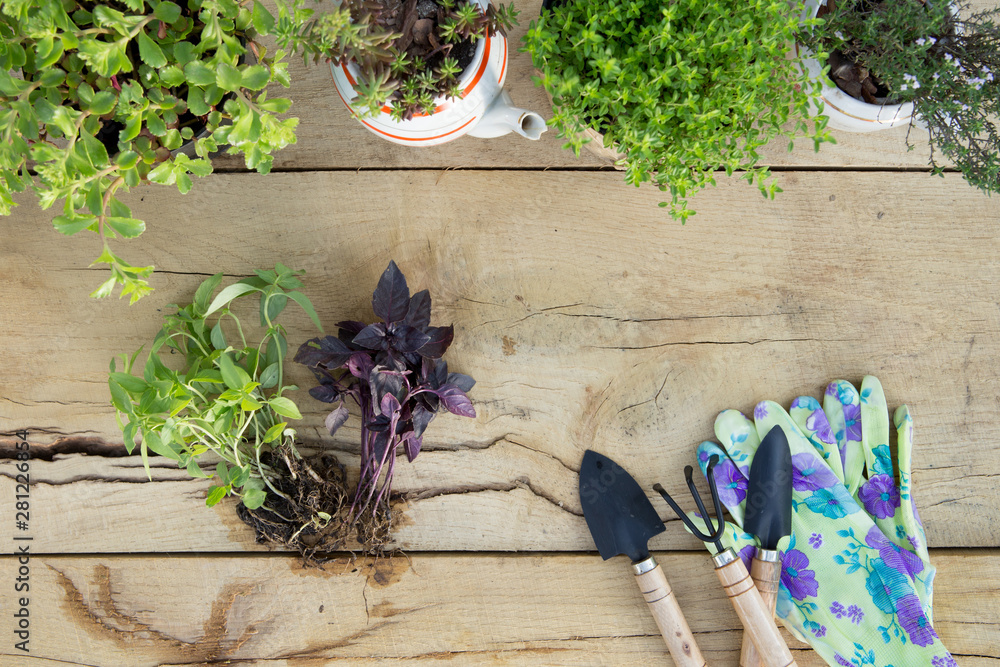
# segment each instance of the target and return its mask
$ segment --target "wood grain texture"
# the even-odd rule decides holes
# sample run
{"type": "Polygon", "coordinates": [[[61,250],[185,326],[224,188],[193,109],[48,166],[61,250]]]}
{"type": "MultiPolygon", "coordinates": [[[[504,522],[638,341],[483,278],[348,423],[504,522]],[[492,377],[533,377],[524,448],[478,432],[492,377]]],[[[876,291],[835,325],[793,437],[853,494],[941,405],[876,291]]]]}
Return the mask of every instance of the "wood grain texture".
{"type": "MultiPolygon", "coordinates": [[[[306,66],[297,58],[290,61],[291,88],[273,86],[270,94],[292,98],[291,114],[299,118],[298,142],[275,155],[274,169],[279,170],[292,169],[507,168],[596,168],[604,163],[584,151],[578,159],[571,151],[562,148],[563,142],[551,128],[537,143],[512,134],[496,139],[479,139],[467,136],[441,146],[416,148],[395,145],[381,139],[352,118],[336,93],[328,66],[322,64],[306,66]]],[[[902,127],[871,134],[836,133],[837,144],[824,144],[820,152],[814,152],[811,142],[800,140],[791,153],[787,149],[787,141],[776,141],[761,150],[761,163],[781,167],[832,167],[890,169],[901,168],[928,169],[927,131],[914,128],[909,136],[915,150],[907,151],[906,140],[908,128],[902,127]]],[[[539,113],[546,119],[551,118],[551,108],[543,89],[532,84],[533,68],[529,54],[520,52],[523,34],[538,15],[542,0],[514,0],[514,6],[520,10],[519,25],[510,34],[510,60],[506,86],[516,105],[539,113]]],[[[215,161],[218,169],[246,170],[241,157],[222,156],[215,161]]],[[[996,6],[996,0],[976,0],[970,4],[975,9],[996,6]]]]}
{"type": "MultiPolygon", "coordinates": [[[[1000,314],[1000,202],[980,195],[955,178],[933,179],[920,174],[786,174],[783,196],[770,203],[740,183],[728,182],[698,199],[699,216],[681,227],[656,208],[657,194],[623,185],[614,173],[422,172],[222,175],[200,182],[188,196],[152,188],[132,202],[137,215],[151,221],[146,234],[118,249],[135,262],[156,261],[155,293],[135,306],[86,298],[103,273],[86,269],[94,240],[58,236],[43,213],[25,205],[9,218],[0,260],[5,289],[0,406],[0,434],[27,428],[36,447],[37,498],[47,552],[212,551],[248,547],[245,528],[229,531],[228,510],[206,510],[202,501],[209,484],[158,463],[153,483],[143,482],[137,460],[107,456],[120,441],[105,387],[109,360],[151,341],[167,304],[189,300],[202,277],[221,270],[235,277],[278,261],[308,270],[306,290],[327,326],[343,318],[370,319],[370,292],[391,257],[399,263],[414,289],[428,288],[434,299],[433,321],[457,326],[448,365],[480,380],[472,394],[479,416],[473,420],[444,415],[433,423],[418,461],[398,466],[399,489],[412,495],[398,542],[411,550],[576,550],[593,548],[579,506],[576,471],[584,449],[595,447],[628,468],[645,488],[660,480],[671,494],[683,491],[682,469],[722,408],[749,410],[764,397],[788,405],[797,394],[819,395],[830,379],[879,375],[891,407],[907,401],[916,421],[913,488],[934,546],[1000,546],[997,403],[1000,314]],[[156,515],[159,531],[123,530],[156,515]],[[124,528],[105,535],[95,528],[112,523],[124,528]]],[[[307,444],[350,452],[358,434],[354,419],[332,440],[321,431],[324,407],[302,392],[297,395],[307,417],[298,430],[307,444]]],[[[674,521],[653,548],[700,548],[674,521]]],[[[294,345],[316,334],[304,316],[290,310],[289,337],[294,345]]],[[[292,378],[306,388],[312,379],[296,366],[292,378]]],[[[3,476],[3,498],[12,493],[12,480],[3,476]]]]}
{"type": "MultiPolygon", "coordinates": [[[[634,584],[625,558],[602,562],[597,555],[498,556],[415,555],[372,564],[366,561],[329,563],[326,572],[302,569],[297,558],[284,556],[84,557],[36,557],[31,560],[31,663],[13,655],[10,641],[0,645],[0,665],[93,665],[130,667],[220,664],[295,667],[341,664],[520,665],[526,664],[643,666],[671,664],[666,647],[634,584]]],[[[936,552],[932,556],[939,569],[935,595],[936,629],[962,666],[983,667],[1000,665],[1000,598],[996,594],[1000,565],[997,554],[936,552]]],[[[716,580],[707,554],[658,554],[710,665],[737,665],[741,633],[738,619],[716,580]]],[[[823,661],[784,632],[800,666],[818,667],[823,661]]],[[[12,581],[15,564],[11,557],[0,557],[0,581],[12,581]]],[[[12,619],[5,612],[0,630],[10,638],[12,619]]]]}
{"type": "MultiPolygon", "coordinates": [[[[773,619],[775,611],[778,591],[780,585],[781,567],[781,561],[763,561],[755,555],[751,562],[750,573],[754,585],[760,594],[766,608],[773,619]]],[[[750,638],[749,634],[745,633],[743,638],[740,659],[740,667],[759,667],[762,663],[761,657],[750,638]]]]}
{"type": "Polygon", "coordinates": [[[795,660],[773,621],[773,614],[761,596],[742,561],[733,550],[728,550],[732,560],[716,567],[716,574],[744,627],[744,640],[748,637],[756,649],[761,661],[768,667],[796,667],[795,660]]]}

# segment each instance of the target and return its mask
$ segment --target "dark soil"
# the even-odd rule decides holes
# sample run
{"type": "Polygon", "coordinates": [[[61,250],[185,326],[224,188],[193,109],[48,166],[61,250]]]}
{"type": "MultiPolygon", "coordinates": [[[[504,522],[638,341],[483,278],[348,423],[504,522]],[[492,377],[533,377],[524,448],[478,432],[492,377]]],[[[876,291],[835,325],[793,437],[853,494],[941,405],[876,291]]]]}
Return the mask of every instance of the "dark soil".
{"type": "Polygon", "coordinates": [[[343,550],[355,531],[357,541],[366,553],[381,553],[390,536],[391,516],[386,509],[375,515],[366,512],[352,529],[350,514],[353,488],[348,485],[345,469],[333,455],[324,454],[306,459],[297,459],[289,452],[283,451],[268,455],[262,460],[278,473],[271,482],[286,498],[268,490],[266,504],[255,510],[248,510],[242,503],[237,506],[237,513],[240,519],[254,529],[257,542],[277,548],[298,550],[307,563],[320,564],[325,560],[316,554],[343,550]],[[316,519],[321,511],[332,517],[326,522],[316,519]]]}
{"type": "MultiPolygon", "coordinates": [[[[894,103],[887,99],[889,90],[865,68],[860,65],[839,50],[832,50],[827,61],[830,67],[830,77],[837,87],[852,97],[870,104],[894,103]]],[[[829,0],[826,5],[820,5],[816,16],[820,18],[836,10],[835,0],[829,0]]]]}
{"type": "Polygon", "coordinates": [[[397,48],[406,52],[412,57],[418,57],[424,60],[430,69],[436,68],[444,57],[449,56],[456,59],[463,72],[475,56],[476,40],[467,39],[456,44],[446,44],[439,37],[439,25],[446,17],[445,10],[434,0],[380,0],[381,11],[376,14],[375,24],[390,31],[402,33],[403,37],[397,43],[397,48]]]}

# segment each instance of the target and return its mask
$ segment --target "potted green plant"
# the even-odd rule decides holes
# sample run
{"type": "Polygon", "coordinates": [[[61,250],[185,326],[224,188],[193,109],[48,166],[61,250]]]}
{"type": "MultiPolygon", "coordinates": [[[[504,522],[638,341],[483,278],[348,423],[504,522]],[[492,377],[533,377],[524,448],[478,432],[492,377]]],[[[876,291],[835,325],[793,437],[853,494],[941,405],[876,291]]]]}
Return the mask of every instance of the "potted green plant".
{"type": "Polygon", "coordinates": [[[793,44],[813,19],[800,26],[799,13],[791,11],[786,0],[757,0],[735,3],[718,0],[680,0],[666,4],[652,0],[613,0],[597,4],[583,0],[556,1],[529,27],[524,44],[539,72],[535,82],[543,86],[554,101],[552,123],[576,153],[594,136],[625,169],[625,180],[637,186],[648,181],[672,195],[664,204],[675,218],[685,220],[695,212],[688,208],[688,198],[715,181],[716,172],[739,173],[769,198],[780,191],[767,166],[760,164],[759,148],[780,137],[791,141],[803,136],[818,144],[829,139],[824,118],[809,119],[810,102],[820,86],[801,69],[793,44]]]}
{"type": "Polygon", "coordinates": [[[344,104],[367,129],[392,142],[413,146],[430,146],[450,141],[463,135],[491,137],[513,132],[536,140],[546,127],[539,115],[512,106],[510,98],[502,89],[507,71],[508,50],[505,31],[514,25],[516,14],[511,5],[493,5],[487,0],[347,0],[320,16],[302,0],[294,0],[289,4],[279,2],[277,44],[315,61],[329,61],[335,86],[344,104]]]}
{"type": "Polygon", "coordinates": [[[243,153],[248,167],[266,174],[271,168],[273,152],[295,141],[296,118],[276,118],[290,107],[289,99],[267,97],[266,86],[273,81],[288,87],[287,66],[280,51],[270,57],[255,39],[273,28],[274,18],[258,0],[191,0],[180,4],[166,0],[115,0],[97,3],[80,0],[42,0],[0,3],[0,124],[6,141],[0,142],[0,212],[7,216],[15,204],[13,194],[31,188],[45,210],[61,202],[61,213],[52,220],[57,231],[70,236],[86,230],[99,235],[103,250],[94,263],[110,266],[111,275],[91,296],[108,297],[118,285],[132,303],[151,290],[148,282],[153,266],[134,266],[111,249],[110,239],[137,237],[146,227],[118,196],[145,181],[175,186],[184,194],[192,187],[191,176],[205,176],[213,170],[208,156],[226,144],[230,153],[243,153]]]}
{"type": "Polygon", "coordinates": [[[965,15],[967,7],[951,3],[920,0],[875,1],[871,0],[830,0],[825,7],[815,7],[824,22],[804,42],[810,50],[829,53],[829,75],[823,95],[831,126],[854,131],[865,131],[895,124],[920,124],[929,131],[931,173],[942,174],[945,166],[938,161],[943,154],[971,184],[987,192],[997,191],[1000,174],[1000,133],[997,126],[997,114],[1000,109],[1000,27],[996,22],[1000,8],[965,15]]]}

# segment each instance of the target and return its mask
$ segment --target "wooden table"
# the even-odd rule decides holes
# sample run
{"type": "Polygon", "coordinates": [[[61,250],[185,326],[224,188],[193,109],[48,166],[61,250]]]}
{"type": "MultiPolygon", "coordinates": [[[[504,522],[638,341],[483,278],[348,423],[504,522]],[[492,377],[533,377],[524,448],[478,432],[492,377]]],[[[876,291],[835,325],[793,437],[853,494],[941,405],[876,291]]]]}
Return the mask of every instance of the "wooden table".
{"type": "MultiPolygon", "coordinates": [[[[27,430],[31,448],[30,662],[12,647],[15,558],[1,558],[0,665],[375,664],[669,665],[666,649],[622,559],[605,563],[597,556],[580,510],[576,473],[584,449],[596,448],[623,463],[646,488],[659,480],[673,493],[683,489],[681,472],[723,408],[751,409],[757,400],[819,395],[829,380],[879,376],[891,407],[907,402],[917,422],[913,480],[938,572],[934,625],[962,665],[1000,665],[1000,463],[1000,365],[1000,202],[971,189],[957,174],[931,178],[920,132],[907,153],[902,129],[869,136],[839,134],[837,146],[768,149],[784,193],[769,202],[744,182],[724,179],[692,200],[698,215],[681,227],[657,207],[661,192],[631,186],[590,157],[575,158],[551,131],[535,144],[514,136],[489,141],[466,138],[437,148],[407,149],[381,141],[348,117],[324,68],[294,65],[291,96],[301,121],[298,144],[278,154],[273,175],[253,175],[227,157],[185,197],[159,186],[135,189],[128,200],[149,231],[119,248],[133,262],[156,263],[155,292],[135,305],[86,297],[105,274],[86,265],[99,249],[95,239],[61,237],[30,201],[6,220],[0,262],[4,283],[0,422],[3,551],[14,550],[14,431],[27,430]],[[207,480],[193,480],[167,460],[154,459],[151,483],[137,457],[126,456],[110,405],[105,376],[111,357],[150,341],[168,304],[187,301],[202,278],[221,270],[232,278],[281,262],[307,271],[306,290],[324,322],[370,318],[370,291],[390,258],[434,298],[434,321],[457,326],[449,366],[477,377],[475,421],[445,415],[433,424],[420,458],[397,469],[398,490],[408,497],[394,543],[406,553],[376,562],[344,557],[321,570],[303,568],[297,555],[264,551],[226,503],[206,509],[207,480]]],[[[702,547],[671,520],[655,546],[708,660],[717,665],[736,664],[741,632],[702,547]]],[[[308,414],[299,430],[308,448],[332,450],[356,471],[357,420],[330,439],[321,426],[325,408],[301,392],[297,398],[308,414]]],[[[549,114],[544,93],[531,85],[528,56],[514,53],[508,85],[517,104],[549,114]]],[[[297,313],[288,323],[293,344],[315,334],[297,313]]],[[[540,2],[525,0],[515,44],[540,2]]],[[[821,664],[804,645],[793,643],[800,665],[821,664]]]]}

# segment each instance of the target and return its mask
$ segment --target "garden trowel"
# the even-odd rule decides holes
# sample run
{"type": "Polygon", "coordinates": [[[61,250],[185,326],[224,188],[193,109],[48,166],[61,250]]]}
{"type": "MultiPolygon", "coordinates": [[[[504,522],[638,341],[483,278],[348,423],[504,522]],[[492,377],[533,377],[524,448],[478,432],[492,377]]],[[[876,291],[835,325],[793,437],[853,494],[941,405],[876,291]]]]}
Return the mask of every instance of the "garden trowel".
{"type": "MultiPolygon", "coordinates": [[[[792,518],[792,465],[790,449],[786,436],[780,426],[774,426],[766,435],[756,451],[750,468],[746,503],[745,508],[744,531],[757,537],[760,543],[752,562],[750,574],[770,613],[774,613],[782,565],[777,547],[780,539],[790,534],[792,518]]],[[[749,637],[744,635],[740,663],[741,667],[759,667],[763,664],[760,656],[749,637]]]]}
{"type": "Polygon", "coordinates": [[[650,538],[664,531],[665,527],[640,486],[627,472],[612,460],[588,449],[584,456],[580,472],[580,495],[585,519],[602,558],[606,560],[616,555],[627,555],[631,560],[637,583],[653,615],[675,663],[680,667],[705,667],[705,662],[662,569],[650,554],[647,544],[650,538]]]}

